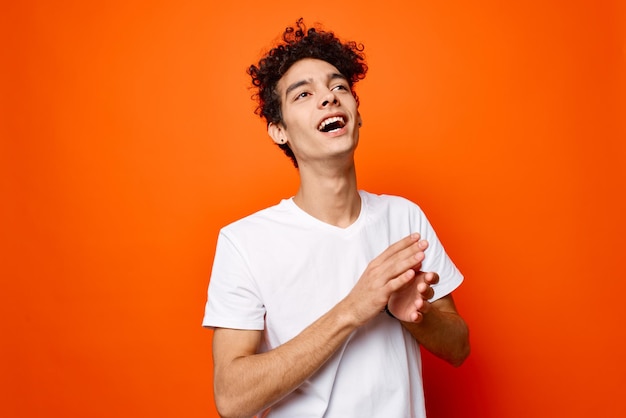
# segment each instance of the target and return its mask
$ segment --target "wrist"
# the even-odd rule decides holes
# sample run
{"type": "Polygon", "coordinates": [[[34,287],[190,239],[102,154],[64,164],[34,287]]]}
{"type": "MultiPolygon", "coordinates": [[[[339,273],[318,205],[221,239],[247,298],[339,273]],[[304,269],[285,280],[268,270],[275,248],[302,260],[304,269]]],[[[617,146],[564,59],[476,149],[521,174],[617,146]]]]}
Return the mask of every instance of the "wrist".
{"type": "Polygon", "coordinates": [[[383,312],[384,312],[392,318],[395,319],[397,319],[389,309],[388,303],[384,308],[383,312]]]}

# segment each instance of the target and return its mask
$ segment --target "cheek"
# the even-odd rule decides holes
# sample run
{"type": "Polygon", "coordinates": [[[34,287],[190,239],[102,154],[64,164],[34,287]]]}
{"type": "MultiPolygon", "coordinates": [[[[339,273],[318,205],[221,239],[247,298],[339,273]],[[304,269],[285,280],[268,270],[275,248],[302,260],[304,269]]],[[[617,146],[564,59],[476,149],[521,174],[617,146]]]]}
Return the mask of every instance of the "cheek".
{"type": "Polygon", "coordinates": [[[310,117],[309,113],[303,112],[302,114],[294,112],[290,112],[289,115],[284,116],[283,121],[283,125],[287,134],[301,131],[305,131],[308,127],[308,121],[310,117]]]}

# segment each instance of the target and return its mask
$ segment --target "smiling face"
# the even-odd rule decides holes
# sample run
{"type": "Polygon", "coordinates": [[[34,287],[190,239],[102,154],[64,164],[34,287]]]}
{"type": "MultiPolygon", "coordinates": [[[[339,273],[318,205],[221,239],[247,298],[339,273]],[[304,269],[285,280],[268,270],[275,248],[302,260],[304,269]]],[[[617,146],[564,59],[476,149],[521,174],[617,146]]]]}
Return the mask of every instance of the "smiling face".
{"type": "Polygon", "coordinates": [[[277,88],[281,100],[282,124],[270,124],[268,130],[274,141],[279,144],[288,144],[296,157],[300,169],[316,161],[324,161],[351,158],[358,143],[360,117],[357,104],[347,79],[332,65],[324,61],[316,59],[303,59],[292,65],[278,83],[277,88]]]}

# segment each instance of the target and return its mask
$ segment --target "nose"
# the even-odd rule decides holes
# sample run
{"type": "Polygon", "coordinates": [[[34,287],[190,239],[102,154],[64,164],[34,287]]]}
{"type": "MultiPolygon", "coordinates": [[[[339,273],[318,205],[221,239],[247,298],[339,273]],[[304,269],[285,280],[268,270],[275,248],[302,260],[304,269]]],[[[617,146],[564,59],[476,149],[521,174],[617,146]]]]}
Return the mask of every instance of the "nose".
{"type": "Polygon", "coordinates": [[[339,104],[339,102],[333,91],[329,91],[322,97],[321,102],[321,107],[324,108],[331,104],[335,105],[339,104]]]}

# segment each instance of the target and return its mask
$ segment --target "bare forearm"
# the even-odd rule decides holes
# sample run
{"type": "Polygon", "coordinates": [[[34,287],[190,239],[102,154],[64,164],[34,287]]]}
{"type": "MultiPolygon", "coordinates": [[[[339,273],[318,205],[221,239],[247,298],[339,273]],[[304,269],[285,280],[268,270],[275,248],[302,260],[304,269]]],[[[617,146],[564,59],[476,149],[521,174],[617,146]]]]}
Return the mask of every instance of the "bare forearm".
{"type": "Polygon", "coordinates": [[[403,326],[411,333],[422,346],[432,353],[448,362],[454,366],[460,366],[468,356],[470,351],[469,336],[469,330],[464,320],[456,313],[442,311],[433,306],[420,323],[416,323],[402,322],[403,326]]]}
{"type": "Polygon", "coordinates": [[[353,321],[345,313],[345,309],[339,304],[290,341],[266,353],[244,356],[233,359],[223,370],[216,370],[215,390],[217,407],[223,417],[248,417],[271,405],[293,391],[320,368],[346,339],[355,328],[353,321]]]}

